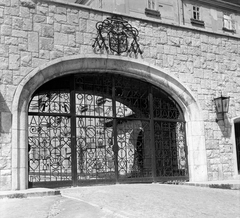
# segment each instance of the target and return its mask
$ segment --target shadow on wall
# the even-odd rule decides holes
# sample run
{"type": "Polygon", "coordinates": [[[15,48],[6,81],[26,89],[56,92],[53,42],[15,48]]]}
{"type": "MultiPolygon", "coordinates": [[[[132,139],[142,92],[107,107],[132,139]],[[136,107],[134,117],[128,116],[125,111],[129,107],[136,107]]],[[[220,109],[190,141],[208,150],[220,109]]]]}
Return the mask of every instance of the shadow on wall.
{"type": "Polygon", "coordinates": [[[229,138],[231,137],[232,127],[231,122],[230,124],[229,118],[225,116],[224,120],[220,120],[216,123],[218,124],[224,138],[229,138]]]}
{"type": "Polygon", "coordinates": [[[10,111],[2,94],[0,92],[0,136],[4,133],[9,133],[11,129],[12,123],[12,116],[11,111],[10,111]]]}

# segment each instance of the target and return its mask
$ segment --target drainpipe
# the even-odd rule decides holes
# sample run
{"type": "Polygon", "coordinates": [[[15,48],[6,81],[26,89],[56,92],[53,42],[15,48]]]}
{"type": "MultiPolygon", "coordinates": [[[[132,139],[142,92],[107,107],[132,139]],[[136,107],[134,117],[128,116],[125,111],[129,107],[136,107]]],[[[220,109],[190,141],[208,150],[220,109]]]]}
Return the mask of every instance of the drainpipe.
{"type": "Polygon", "coordinates": [[[177,10],[178,16],[177,14],[178,18],[177,16],[178,20],[178,25],[180,26],[181,23],[180,18],[180,6],[179,1],[181,0],[177,0],[177,10]]]}
{"type": "Polygon", "coordinates": [[[183,25],[185,25],[184,11],[184,5],[183,1],[185,0],[181,0],[182,4],[182,17],[183,25]]]}

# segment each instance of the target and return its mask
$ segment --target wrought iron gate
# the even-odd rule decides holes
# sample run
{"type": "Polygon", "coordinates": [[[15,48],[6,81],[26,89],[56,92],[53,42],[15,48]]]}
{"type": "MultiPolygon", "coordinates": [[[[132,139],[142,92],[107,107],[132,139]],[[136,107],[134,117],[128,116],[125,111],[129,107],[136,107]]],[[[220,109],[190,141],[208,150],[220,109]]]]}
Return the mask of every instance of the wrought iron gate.
{"type": "Polygon", "coordinates": [[[240,123],[235,123],[235,131],[236,147],[237,163],[238,169],[239,174],[240,172],[240,123]]]}
{"type": "Polygon", "coordinates": [[[187,180],[188,176],[187,152],[185,136],[185,122],[181,111],[176,102],[162,90],[143,81],[118,75],[88,73],[90,74],[78,74],[57,78],[45,84],[35,92],[29,105],[29,181],[35,186],[47,186],[78,185],[95,183],[155,181],[164,181],[187,180]]]}

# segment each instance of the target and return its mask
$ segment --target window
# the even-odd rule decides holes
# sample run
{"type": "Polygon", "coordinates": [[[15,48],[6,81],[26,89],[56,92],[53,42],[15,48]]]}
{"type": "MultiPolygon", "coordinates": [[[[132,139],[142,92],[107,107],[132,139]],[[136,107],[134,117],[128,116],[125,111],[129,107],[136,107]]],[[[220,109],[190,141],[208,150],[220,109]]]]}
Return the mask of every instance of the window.
{"type": "Polygon", "coordinates": [[[147,0],[147,8],[145,8],[145,14],[148,16],[156,18],[156,17],[159,18],[161,17],[159,10],[158,11],[159,5],[157,4],[157,0],[147,0]]]}
{"type": "Polygon", "coordinates": [[[193,19],[198,20],[200,20],[200,10],[198,6],[193,6],[193,19]]]}
{"type": "Polygon", "coordinates": [[[193,5],[192,8],[192,14],[191,23],[194,25],[200,26],[204,26],[204,21],[201,20],[200,7],[195,5],[193,5]]]}
{"type": "Polygon", "coordinates": [[[148,0],[148,9],[155,10],[157,9],[154,7],[156,7],[155,2],[155,0],[148,0]]]}
{"type": "Polygon", "coordinates": [[[236,30],[236,25],[235,21],[230,17],[232,16],[227,15],[223,15],[223,30],[233,32],[237,31],[236,30]]]}

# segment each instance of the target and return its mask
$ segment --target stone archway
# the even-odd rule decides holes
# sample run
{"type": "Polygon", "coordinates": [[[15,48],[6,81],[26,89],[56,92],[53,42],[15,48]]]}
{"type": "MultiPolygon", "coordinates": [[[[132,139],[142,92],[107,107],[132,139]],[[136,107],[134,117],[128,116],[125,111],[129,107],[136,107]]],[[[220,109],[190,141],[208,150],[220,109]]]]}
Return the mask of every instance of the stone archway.
{"type": "Polygon", "coordinates": [[[201,115],[201,110],[195,99],[189,90],[175,78],[162,71],[161,69],[138,60],[122,57],[91,55],[87,56],[78,55],[74,56],[61,58],[50,62],[30,72],[21,82],[18,86],[14,98],[12,110],[13,115],[12,138],[12,190],[22,189],[26,189],[28,185],[27,179],[28,171],[28,125],[27,121],[28,117],[28,106],[31,96],[35,90],[48,81],[54,78],[72,73],[85,72],[110,72],[114,74],[118,74],[127,75],[131,77],[144,80],[164,90],[176,100],[183,110],[187,125],[186,133],[187,137],[189,174],[191,182],[207,180],[207,168],[205,144],[204,129],[203,121],[201,115]]]}

